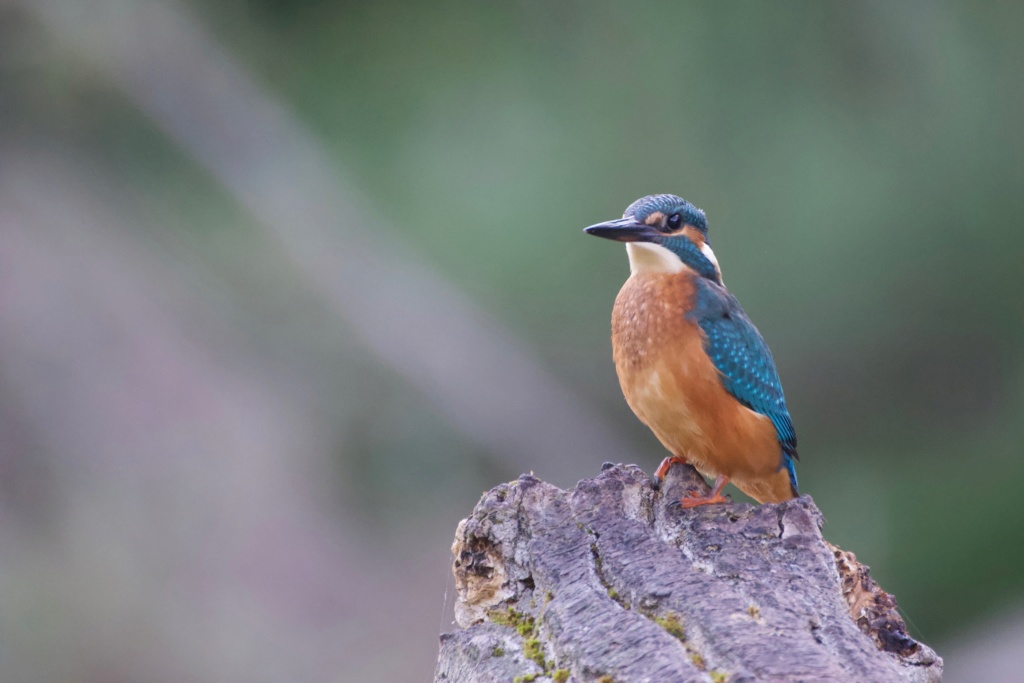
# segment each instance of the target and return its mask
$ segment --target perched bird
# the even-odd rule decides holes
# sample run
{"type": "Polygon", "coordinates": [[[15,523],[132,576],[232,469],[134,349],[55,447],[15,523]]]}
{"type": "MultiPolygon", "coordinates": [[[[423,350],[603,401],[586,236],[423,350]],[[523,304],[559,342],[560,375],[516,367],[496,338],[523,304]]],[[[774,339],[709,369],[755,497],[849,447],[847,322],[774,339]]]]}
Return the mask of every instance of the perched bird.
{"type": "Polygon", "coordinates": [[[691,492],[679,502],[685,508],[728,501],[721,493],[728,481],[759,502],[778,502],[797,497],[797,439],[772,355],[763,339],[734,296],[724,286],[718,262],[709,244],[705,212],[678,196],[661,194],[640,198],[627,208],[622,218],[584,228],[588,234],[625,243],[631,272],[616,299],[612,315],[613,356],[621,388],[630,407],[670,452],[655,472],[655,484],[659,484],[673,463],[689,463],[706,476],[716,478],[710,494],[700,497],[691,492]]]}

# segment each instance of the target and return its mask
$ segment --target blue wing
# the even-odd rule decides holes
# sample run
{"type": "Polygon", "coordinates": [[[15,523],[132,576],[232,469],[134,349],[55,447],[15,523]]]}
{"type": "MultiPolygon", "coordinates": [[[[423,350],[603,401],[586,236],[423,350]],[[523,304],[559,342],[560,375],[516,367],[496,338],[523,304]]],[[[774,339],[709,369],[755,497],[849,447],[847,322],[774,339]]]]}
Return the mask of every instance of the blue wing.
{"type": "Polygon", "coordinates": [[[784,461],[795,490],[797,482],[792,460],[797,458],[797,440],[773,358],[765,342],[736,299],[724,287],[704,278],[699,278],[696,304],[691,314],[706,335],[705,350],[720,373],[724,388],[741,403],[752,410],[768,417],[773,424],[784,455],[784,461]]]}

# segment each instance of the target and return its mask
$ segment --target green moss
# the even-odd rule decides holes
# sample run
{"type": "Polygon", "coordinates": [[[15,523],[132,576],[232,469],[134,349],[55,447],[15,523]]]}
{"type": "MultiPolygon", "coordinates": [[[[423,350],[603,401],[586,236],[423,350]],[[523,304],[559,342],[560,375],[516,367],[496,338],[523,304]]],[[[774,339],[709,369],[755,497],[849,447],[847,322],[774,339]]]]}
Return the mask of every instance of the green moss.
{"type": "Polygon", "coordinates": [[[547,590],[545,594],[545,604],[549,603],[553,600],[554,596],[553,592],[551,590],[547,590]]]}
{"type": "Polygon", "coordinates": [[[759,608],[755,605],[751,604],[747,609],[747,612],[752,618],[757,619],[760,617],[760,613],[759,608]]]}
{"type": "MultiPolygon", "coordinates": [[[[524,656],[537,664],[543,671],[543,675],[548,675],[555,663],[545,660],[543,645],[539,639],[535,617],[519,611],[510,606],[504,610],[495,609],[488,613],[488,618],[494,623],[513,628],[524,639],[523,646],[523,652],[524,656]]],[[[538,674],[530,674],[529,677],[522,677],[515,680],[533,681],[538,674]]],[[[494,656],[500,656],[504,654],[503,649],[499,655],[497,646],[493,652],[494,656]]]]}
{"type": "Polygon", "coordinates": [[[513,679],[513,683],[531,683],[536,680],[539,674],[535,673],[532,673],[518,676],[513,679]]]}
{"type": "Polygon", "coordinates": [[[702,671],[706,670],[706,663],[703,657],[698,652],[692,651],[689,654],[689,658],[693,665],[702,671]]]}
{"type": "Polygon", "coordinates": [[[598,683],[615,683],[614,678],[610,675],[605,674],[598,679],[598,683]]]}
{"type": "Polygon", "coordinates": [[[619,604],[623,608],[628,610],[630,609],[630,605],[626,600],[621,597],[615,588],[608,586],[607,590],[609,597],[619,604]]]}
{"type": "Polygon", "coordinates": [[[534,635],[536,630],[535,621],[535,617],[516,610],[510,606],[505,611],[499,610],[491,610],[488,614],[488,618],[494,623],[510,627],[514,629],[524,638],[529,637],[534,635]]]}
{"type": "Polygon", "coordinates": [[[725,683],[728,679],[728,674],[724,672],[715,670],[709,674],[713,683],[725,683]]]}
{"type": "Polygon", "coordinates": [[[538,638],[534,637],[529,637],[524,642],[523,651],[525,656],[536,663],[546,671],[549,667],[545,659],[543,648],[538,638]]]}
{"type": "Polygon", "coordinates": [[[559,669],[551,673],[551,677],[554,683],[565,683],[568,679],[570,675],[570,671],[567,669],[559,669]]]}
{"type": "Polygon", "coordinates": [[[680,619],[675,613],[667,613],[666,615],[653,617],[653,620],[663,628],[670,634],[682,642],[686,641],[685,631],[680,619]]]}
{"type": "Polygon", "coordinates": [[[503,648],[499,645],[495,645],[492,651],[492,657],[500,657],[504,656],[505,652],[503,648]]]}
{"type": "Polygon", "coordinates": [[[506,626],[513,626],[521,616],[521,614],[509,606],[506,611],[495,609],[490,610],[487,615],[488,619],[494,623],[506,626]]]}

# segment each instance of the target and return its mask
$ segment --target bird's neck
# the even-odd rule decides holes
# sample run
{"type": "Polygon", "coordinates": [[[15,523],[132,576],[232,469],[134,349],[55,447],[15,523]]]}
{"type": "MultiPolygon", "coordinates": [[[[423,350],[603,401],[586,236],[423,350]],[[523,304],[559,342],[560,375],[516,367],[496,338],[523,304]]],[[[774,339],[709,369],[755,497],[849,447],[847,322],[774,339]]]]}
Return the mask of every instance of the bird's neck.
{"type": "Polygon", "coordinates": [[[632,274],[674,274],[689,270],[700,276],[721,283],[721,275],[714,253],[706,243],[699,247],[685,236],[664,238],[660,244],[648,242],[632,242],[626,244],[632,274]]]}

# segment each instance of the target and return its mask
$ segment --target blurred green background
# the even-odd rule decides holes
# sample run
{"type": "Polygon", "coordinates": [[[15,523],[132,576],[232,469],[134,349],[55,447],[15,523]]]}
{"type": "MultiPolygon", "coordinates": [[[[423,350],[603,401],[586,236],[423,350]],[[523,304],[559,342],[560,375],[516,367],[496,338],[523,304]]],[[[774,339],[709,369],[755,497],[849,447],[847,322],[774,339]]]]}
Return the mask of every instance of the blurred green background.
{"type": "Polygon", "coordinates": [[[628,270],[623,250],[580,233],[645,193],[676,192],[706,210],[724,278],[773,348],[800,439],[800,482],[827,516],[826,538],[858,555],[898,599],[915,632],[947,657],[948,680],[1015,680],[1024,630],[1024,271],[1024,5],[1008,2],[589,3],[339,2],[324,0],[121,1],[3,0],[0,11],[0,675],[5,681],[429,681],[440,631],[451,628],[448,544],[482,491],[527,470],[567,488],[611,459],[653,468],[664,453],[624,404],[613,372],[608,338],[611,303],[628,270]]]}

